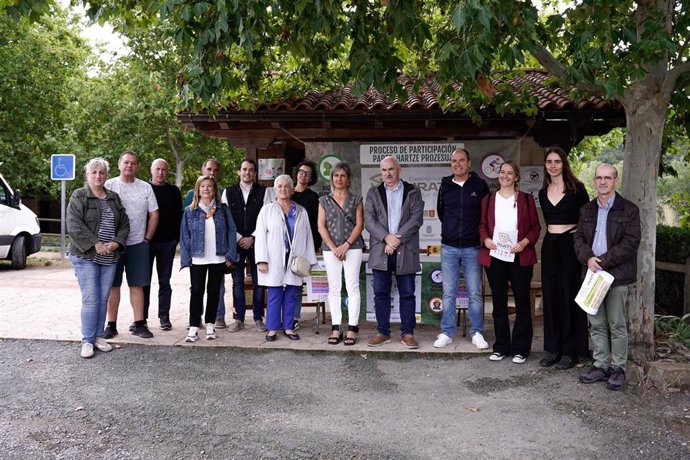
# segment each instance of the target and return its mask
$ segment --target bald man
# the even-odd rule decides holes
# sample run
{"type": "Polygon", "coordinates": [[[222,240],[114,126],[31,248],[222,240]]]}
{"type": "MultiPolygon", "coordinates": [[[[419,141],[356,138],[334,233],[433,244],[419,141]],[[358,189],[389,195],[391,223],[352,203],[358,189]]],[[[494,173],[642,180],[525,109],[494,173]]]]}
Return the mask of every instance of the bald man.
{"type": "Polygon", "coordinates": [[[159,208],[159,223],[149,245],[149,285],[144,287],[144,311],[145,319],[148,319],[150,300],[151,286],[150,286],[154,262],[155,260],[159,286],[158,293],[158,316],[161,330],[167,331],[173,329],[169,316],[172,291],[170,281],[176,249],[179,240],[180,224],[182,216],[182,197],[179,188],[166,182],[170,166],[166,160],[159,158],[152,162],[150,171],[151,175],[150,183],[156,198],[159,208]]]}

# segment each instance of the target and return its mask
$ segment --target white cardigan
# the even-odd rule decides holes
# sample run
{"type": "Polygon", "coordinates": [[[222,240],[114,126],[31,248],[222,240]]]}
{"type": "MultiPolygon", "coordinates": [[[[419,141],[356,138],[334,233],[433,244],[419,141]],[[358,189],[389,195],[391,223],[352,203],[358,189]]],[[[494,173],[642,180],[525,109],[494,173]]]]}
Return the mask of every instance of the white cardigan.
{"type": "MultiPolygon", "coordinates": [[[[268,266],[268,273],[258,272],[258,284],[262,286],[278,287],[287,285],[302,286],[303,279],[291,271],[285,264],[285,249],[284,242],[287,232],[282,209],[279,203],[273,202],[263,206],[257,218],[256,228],[253,234],[255,241],[255,263],[267,262],[268,266]]],[[[294,232],[293,255],[305,257],[313,267],[317,262],[308,215],[302,206],[296,205],[297,209],[294,232]]]]}

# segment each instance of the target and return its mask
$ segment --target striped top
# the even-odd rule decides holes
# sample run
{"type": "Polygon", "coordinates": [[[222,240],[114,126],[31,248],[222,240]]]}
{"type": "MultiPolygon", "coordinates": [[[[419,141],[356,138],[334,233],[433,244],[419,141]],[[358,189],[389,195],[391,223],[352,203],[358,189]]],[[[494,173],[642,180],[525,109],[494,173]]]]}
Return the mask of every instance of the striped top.
{"type": "MultiPolygon", "coordinates": [[[[98,239],[105,244],[112,242],[116,235],[114,214],[108,203],[106,198],[102,199],[99,199],[101,212],[100,224],[98,230],[98,239]]],[[[103,255],[96,253],[93,258],[93,262],[100,265],[111,265],[114,261],[114,253],[103,255]]]]}

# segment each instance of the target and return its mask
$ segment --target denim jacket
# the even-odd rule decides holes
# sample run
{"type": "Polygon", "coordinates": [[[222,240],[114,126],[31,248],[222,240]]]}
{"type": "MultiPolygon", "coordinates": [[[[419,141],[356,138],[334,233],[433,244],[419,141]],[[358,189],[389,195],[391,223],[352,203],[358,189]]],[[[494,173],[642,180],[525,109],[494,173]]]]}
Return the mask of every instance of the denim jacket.
{"type": "MultiPolygon", "coordinates": [[[[205,254],[204,241],[206,213],[198,207],[193,210],[185,209],[180,229],[180,242],[181,268],[192,266],[192,257],[201,257],[205,254]]],[[[227,262],[235,262],[237,258],[236,227],[228,206],[222,203],[213,216],[215,226],[216,246],[216,255],[224,256],[227,262]]]]}

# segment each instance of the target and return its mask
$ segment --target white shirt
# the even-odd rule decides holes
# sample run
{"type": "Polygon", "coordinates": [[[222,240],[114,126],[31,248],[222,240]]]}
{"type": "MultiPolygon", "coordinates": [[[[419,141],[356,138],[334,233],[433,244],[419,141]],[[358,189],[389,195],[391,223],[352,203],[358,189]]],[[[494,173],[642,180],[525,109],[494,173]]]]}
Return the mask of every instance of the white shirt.
{"type": "Polygon", "coordinates": [[[147,182],[135,178],[135,181],[131,183],[124,183],[119,176],[114,178],[108,179],[105,183],[105,188],[115,192],[119,195],[129,220],[130,230],[126,245],[132,245],[142,243],[146,234],[148,213],[158,210],[158,205],[151,185],[147,182]]]}
{"type": "Polygon", "coordinates": [[[517,208],[515,204],[516,203],[514,194],[507,198],[503,198],[499,193],[496,193],[495,208],[495,228],[502,231],[510,231],[517,230],[517,208]]]}

